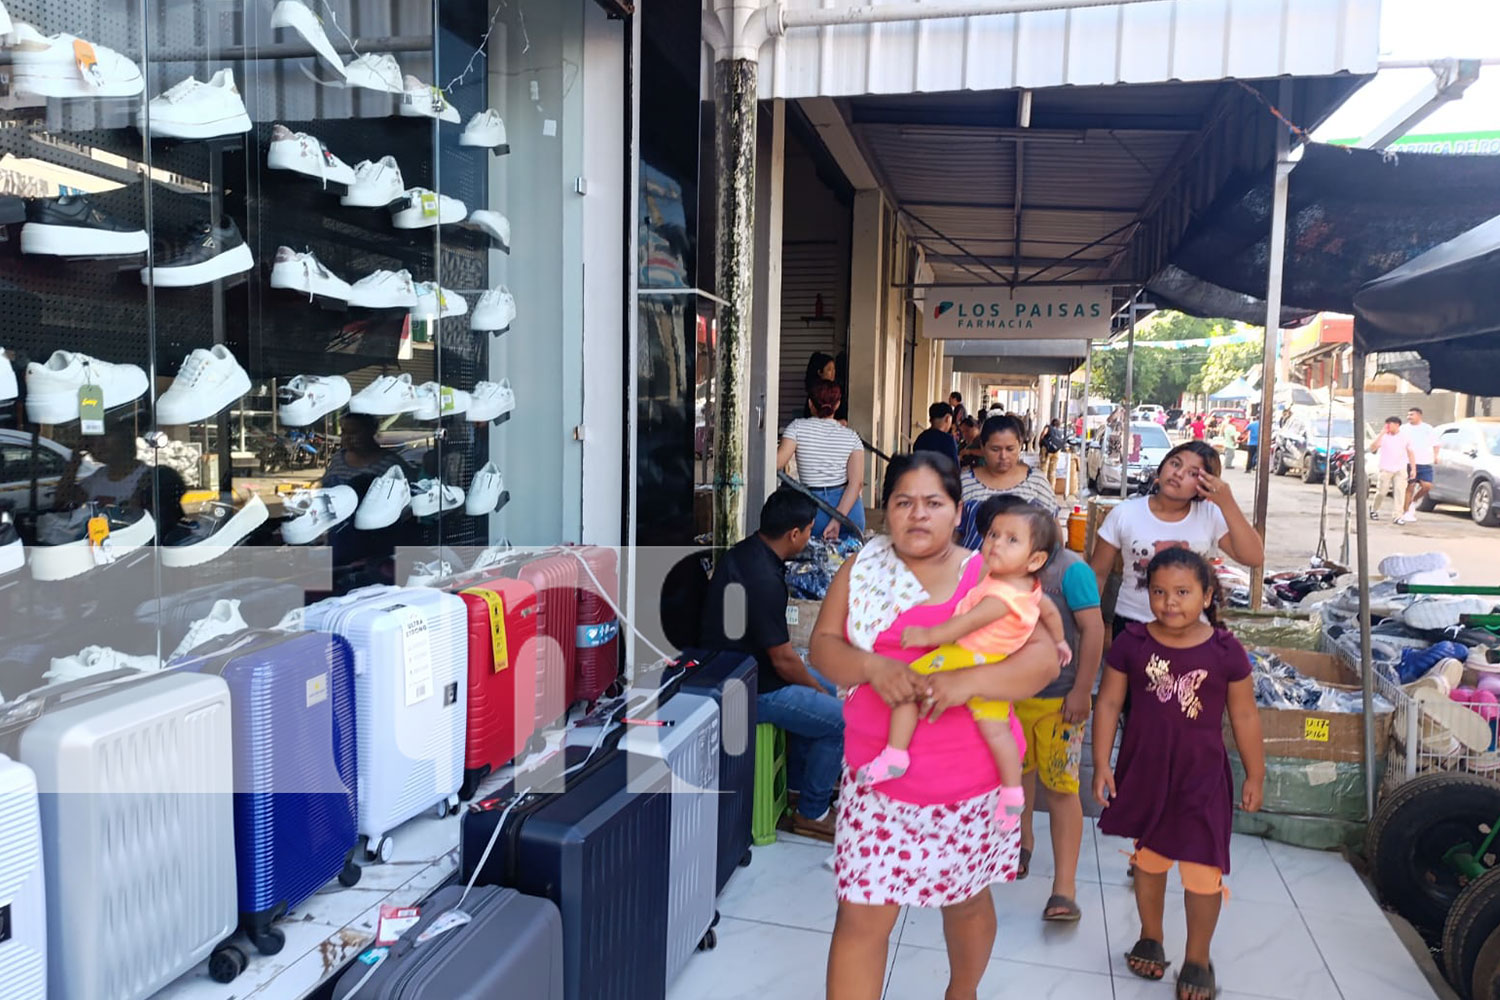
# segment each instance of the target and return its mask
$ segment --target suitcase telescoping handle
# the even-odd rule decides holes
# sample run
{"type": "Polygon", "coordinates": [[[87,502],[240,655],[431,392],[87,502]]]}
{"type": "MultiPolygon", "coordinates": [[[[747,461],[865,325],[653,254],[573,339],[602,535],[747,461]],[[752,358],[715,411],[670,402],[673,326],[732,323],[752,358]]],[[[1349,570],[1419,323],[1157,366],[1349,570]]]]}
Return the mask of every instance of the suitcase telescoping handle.
{"type": "Polygon", "coordinates": [[[24,695],[0,712],[0,733],[7,733],[29,724],[36,719],[45,711],[118,681],[128,678],[150,676],[153,672],[144,672],[122,668],[71,681],[50,685],[36,692],[24,695]]]}

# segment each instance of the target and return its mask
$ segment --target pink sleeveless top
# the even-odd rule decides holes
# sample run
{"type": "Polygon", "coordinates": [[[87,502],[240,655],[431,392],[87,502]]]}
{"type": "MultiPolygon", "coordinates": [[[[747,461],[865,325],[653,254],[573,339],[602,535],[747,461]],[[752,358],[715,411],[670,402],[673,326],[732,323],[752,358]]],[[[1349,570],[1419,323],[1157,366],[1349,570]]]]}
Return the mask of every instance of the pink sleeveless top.
{"type": "MultiPolygon", "coordinates": [[[[910,747],[911,767],[903,777],[880,784],[879,791],[896,800],[924,806],[958,803],[992,791],[1000,784],[997,768],[969,710],[964,705],[945,711],[937,722],[920,722],[910,747]]],[[[890,709],[870,685],[860,685],[844,703],[845,759],[852,770],[870,761],[885,747],[889,735],[890,709]]],[[[873,652],[909,664],[929,652],[930,648],[903,648],[899,642],[903,629],[913,626],[930,627],[950,619],[963,596],[978,583],[983,572],[983,559],[970,557],[953,596],[942,604],[916,606],[899,615],[894,623],[877,637],[873,652]]],[[[1020,748],[1025,746],[1021,729],[1012,713],[1010,726],[1020,748]]]]}

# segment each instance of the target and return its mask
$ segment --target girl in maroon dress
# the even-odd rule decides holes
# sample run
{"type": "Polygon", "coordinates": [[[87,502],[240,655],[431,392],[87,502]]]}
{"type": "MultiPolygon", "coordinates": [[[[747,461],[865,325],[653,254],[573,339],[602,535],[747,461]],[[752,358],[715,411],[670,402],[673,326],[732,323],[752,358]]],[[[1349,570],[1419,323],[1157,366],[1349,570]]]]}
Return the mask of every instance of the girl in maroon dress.
{"type": "Polygon", "coordinates": [[[1209,563],[1191,550],[1174,548],[1157,553],[1146,570],[1153,622],[1130,624],[1109,649],[1097,703],[1093,736],[1096,796],[1106,807],[1098,825],[1101,832],[1134,839],[1135,890],[1142,927],[1141,938],[1126,956],[1131,972],[1146,979],[1161,980],[1168,966],[1164,949],[1163,915],[1167,873],[1178,863],[1186,895],[1187,949],[1176,987],[1177,1000],[1212,1000],[1217,990],[1209,952],[1223,897],[1222,876],[1229,871],[1234,786],[1220,725],[1227,709],[1246,777],[1238,804],[1245,812],[1258,811],[1263,795],[1264,752],[1248,657],[1240,643],[1217,623],[1218,584],[1209,563]],[[1109,762],[1128,689],[1131,706],[1115,770],[1109,762]]]}

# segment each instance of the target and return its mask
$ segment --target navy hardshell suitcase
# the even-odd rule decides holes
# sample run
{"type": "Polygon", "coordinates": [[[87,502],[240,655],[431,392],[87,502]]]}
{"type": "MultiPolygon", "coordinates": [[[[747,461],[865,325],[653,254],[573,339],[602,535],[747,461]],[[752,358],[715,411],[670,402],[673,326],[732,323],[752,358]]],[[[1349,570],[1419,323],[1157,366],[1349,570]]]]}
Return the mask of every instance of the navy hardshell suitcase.
{"type": "Polygon", "coordinates": [[[690,650],[679,656],[678,663],[687,665],[677,690],[712,697],[719,707],[721,737],[719,766],[717,892],[722,893],[736,867],[749,865],[751,857],[751,835],[755,772],[755,740],[758,688],[756,661],[743,653],[690,650]]]}
{"type": "Polygon", "coordinates": [[[241,927],[264,954],[279,951],[285,936],[271,923],[306,900],[336,876],[347,887],[359,881],[360,869],[351,859],[356,844],[357,764],[353,652],[344,638],[316,631],[294,633],[263,631],[228,636],[181,665],[184,670],[221,675],[230,689],[233,740],[235,849],[241,927]]]}
{"type": "Polygon", "coordinates": [[[662,1000],[666,994],[672,777],[663,761],[608,749],[598,750],[592,759],[584,748],[569,748],[564,759],[569,767],[589,761],[577,772],[548,780],[532,776],[534,790],[517,800],[514,785],[507,785],[497,796],[475,804],[462,818],[461,877],[466,881],[478,870],[478,884],[510,886],[528,895],[550,898],[562,912],[565,1000],[662,1000]]]}
{"type": "Polygon", "coordinates": [[[562,923],[554,903],[494,886],[475,886],[465,897],[463,884],[445,886],[422,902],[420,920],[391,945],[368,948],[343,974],[334,988],[333,1000],[343,1000],[356,995],[363,1000],[564,1000],[562,923]],[[442,926],[456,924],[451,930],[441,931],[442,926]]]}

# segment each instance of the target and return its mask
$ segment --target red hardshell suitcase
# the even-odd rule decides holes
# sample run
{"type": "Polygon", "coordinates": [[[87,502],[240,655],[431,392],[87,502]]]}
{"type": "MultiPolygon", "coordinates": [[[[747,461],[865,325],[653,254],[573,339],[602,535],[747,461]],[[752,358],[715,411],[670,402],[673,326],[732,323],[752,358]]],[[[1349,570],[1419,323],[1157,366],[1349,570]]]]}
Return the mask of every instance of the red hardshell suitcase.
{"type": "Polygon", "coordinates": [[[542,731],[564,717],[574,701],[576,651],[577,593],[580,568],[575,556],[557,552],[512,568],[515,578],[531,585],[537,594],[538,665],[536,690],[537,730],[542,731]]]}
{"type": "Polygon", "coordinates": [[[464,801],[470,799],[486,776],[521,755],[537,730],[538,623],[539,607],[535,589],[523,580],[491,579],[464,587],[458,593],[466,605],[468,620],[468,706],[464,781],[459,794],[464,801]],[[493,631],[491,605],[485,594],[495,594],[502,608],[506,663],[496,663],[496,638],[493,631]]]}
{"type": "Polygon", "coordinates": [[[619,676],[619,622],[610,602],[618,606],[618,553],[612,548],[589,546],[570,550],[568,558],[581,557],[588,566],[578,565],[579,581],[577,611],[575,681],[574,698],[591,703],[602,697],[619,676]]]}

